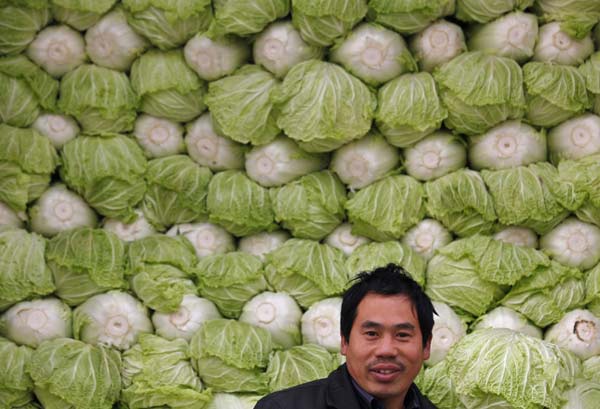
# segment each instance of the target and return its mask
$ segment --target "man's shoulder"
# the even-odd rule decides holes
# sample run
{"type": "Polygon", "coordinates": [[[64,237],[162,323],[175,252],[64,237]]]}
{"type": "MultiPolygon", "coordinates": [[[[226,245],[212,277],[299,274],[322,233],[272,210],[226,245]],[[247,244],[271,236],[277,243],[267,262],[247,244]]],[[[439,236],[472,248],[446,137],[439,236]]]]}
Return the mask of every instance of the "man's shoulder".
{"type": "Polygon", "coordinates": [[[260,400],[255,407],[255,409],[295,409],[312,408],[317,409],[326,408],[326,392],[329,382],[329,378],[323,378],[269,394],[260,400]]]}

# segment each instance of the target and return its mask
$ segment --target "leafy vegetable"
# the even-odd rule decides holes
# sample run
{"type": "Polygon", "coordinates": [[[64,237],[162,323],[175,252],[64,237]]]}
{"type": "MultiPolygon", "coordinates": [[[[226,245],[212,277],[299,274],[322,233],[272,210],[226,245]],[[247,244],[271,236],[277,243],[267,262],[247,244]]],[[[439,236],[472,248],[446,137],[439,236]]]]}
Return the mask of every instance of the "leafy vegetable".
{"type": "Polygon", "coordinates": [[[187,341],[191,340],[193,336],[204,322],[209,320],[223,318],[214,304],[209,300],[190,294],[186,294],[183,299],[176,312],[168,313],[155,312],[152,317],[153,324],[156,330],[156,334],[166,339],[172,340],[181,338],[187,341]]]}
{"type": "Polygon", "coordinates": [[[210,83],[206,99],[206,103],[210,110],[213,123],[217,131],[237,142],[244,143],[250,142],[257,145],[269,142],[275,138],[280,131],[277,122],[277,112],[273,106],[274,94],[278,86],[278,82],[272,74],[255,65],[245,65],[231,75],[210,83]]]}
{"type": "Polygon", "coordinates": [[[125,258],[125,245],[117,236],[103,229],[80,228],[59,233],[50,240],[45,254],[47,262],[56,283],[56,294],[67,304],[71,306],[79,305],[93,295],[105,292],[110,289],[124,288],[126,284],[124,280],[125,258]]]}
{"type": "Polygon", "coordinates": [[[410,48],[421,70],[431,72],[437,67],[449,61],[461,53],[466,51],[466,45],[462,27],[442,19],[433,23],[417,34],[412,37],[409,43],[410,48]]]}
{"type": "Polygon", "coordinates": [[[286,292],[294,298],[302,308],[308,308],[313,303],[329,297],[341,294],[345,288],[350,277],[349,273],[344,264],[343,253],[337,249],[316,241],[294,238],[287,241],[276,249],[266,255],[265,276],[271,286],[277,291],[286,292]]]}
{"type": "Polygon", "coordinates": [[[61,179],[72,189],[78,193],[99,213],[104,216],[116,218],[124,222],[132,222],[137,218],[133,208],[142,200],[146,187],[143,178],[147,164],[141,149],[131,138],[121,135],[100,138],[89,136],[83,136],[73,139],[64,146],[61,153],[62,166],[60,170],[61,179]]]}
{"type": "Polygon", "coordinates": [[[553,22],[540,26],[539,39],[537,43],[533,57],[534,61],[552,62],[557,64],[578,66],[584,62],[594,51],[594,45],[590,34],[579,39],[575,38],[563,31],[559,22],[553,22]]]}
{"type": "Polygon", "coordinates": [[[53,17],[60,22],[67,24],[80,31],[84,31],[98,21],[102,15],[111,9],[117,0],[51,0],[53,17]]]}
{"type": "Polygon", "coordinates": [[[548,134],[548,148],[550,161],[557,165],[561,160],[568,159],[576,160],[588,156],[596,154],[600,154],[600,117],[591,113],[587,113],[564,122],[554,128],[552,128],[548,134]]]}
{"type": "Polygon", "coordinates": [[[535,4],[535,11],[546,21],[560,21],[562,24],[562,29],[569,34],[577,38],[581,38],[587,34],[600,19],[600,6],[597,2],[589,0],[572,0],[567,2],[554,0],[538,0],[535,4]]]}
{"type": "Polygon", "coordinates": [[[425,214],[425,202],[423,186],[412,177],[403,175],[392,175],[375,182],[358,192],[347,201],[346,208],[349,222],[353,224],[352,233],[370,238],[379,241],[385,241],[399,238],[405,234],[407,230],[423,218],[425,214]]]}
{"type": "Polygon", "coordinates": [[[212,179],[209,185],[207,204],[210,221],[221,225],[236,236],[244,236],[261,232],[275,230],[274,216],[268,191],[247,177],[243,172],[231,170],[218,173],[212,179]]]}
{"type": "Polygon", "coordinates": [[[32,124],[43,109],[51,110],[55,108],[59,85],[57,81],[23,55],[18,55],[13,57],[7,56],[0,57],[0,94],[12,97],[3,97],[0,101],[0,120],[8,125],[20,127],[26,127],[32,124]]]}
{"type": "Polygon", "coordinates": [[[525,316],[507,307],[499,306],[481,316],[472,324],[471,329],[474,330],[478,330],[488,328],[507,328],[542,340],[542,330],[529,322],[525,316]]]}
{"type": "Polygon", "coordinates": [[[535,2],[532,0],[457,0],[456,11],[456,17],[461,20],[467,22],[471,22],[486,23],[504,14],[513,10],[523,10],[531,6],[535,2]]]}
{"type": "Polygon", "coordinates": [[[148,187],[142,203],[142,209],[146,218],[159,230],[163,230],[167,227],[174,224],[198,221],[206,217],[206,198],[208,194],[208,186],[213,173],[209,169],[198,165],[186,155],[172,155],[150,161],[145,176],[148,187]]]}
{"type": "Polygon", "coordinates": [[[344,205],[347,199],[344,186],[332,172],[326,170],[309,174],[282,187],[270,190],[270,194],[276,221],[280,223],[296,237],[317,240],[322,239],[341,223],[344,217],[344,205]]]}
{"type": "Polygon", "coordinates": [[[459,169],[465,167],[467,153],[464,142],[459,138],[445,131],[436,131],[427,136],[404,150],[404,164],[407,174],[419,180],[425,181],[434,179],[459,169]]]}
{"type": "Polygon", "coordinates": [[[187,42],[184,48],[184,56],[187,63],[198,75],[202,79],[206,81],[214,81],[231,74],[245,63],[248,59],[250,53],[246,44],[242,41],[234,36],[211,36],[206,33],[198,33],[187,42]]]}
{"type": "Polygon", "coordinates": [[[134,132],[135,137],[142,148],[147,157],[151,158],[162,157],[170,155],[175,155],[184,151],[183,133],[184,128],[176,122],[143,114],[136,118],[134,132]]]}
{"type": "Polygon", "coordinates": [[[234,0],[213,0],[214,16],[214,21],[210,28],[211,34],[222,34],[231,33],[242,36],[257,33],[261,31],[271,22],[283,17],[289,13],[290,5],[290,0],[258,0],[251,2],[242,2],[234,0]]]}
{"type": "Polygon", "coordinates": [[[33,352],[31,359],[27,366],[27,372],[33,380],[35,385],[36,396],[45,408],[73,407],[91,409],[107,409],[112,408],[119,398],[121,383],[120,371],[121,367],[121,358],[118,351],[102,347],[93,346],[80,341],[66,338],[61,338],[44,342],[33,352]]]}
{"type": "Polygon", "coordinates": [[[295,65],[286,76],[280,89],[275,96],[275,107],[281,112],[276,123],[289,137],[299,142],[300,147],[310,152],[325,152],[333,150],[350,141],[361,137],[369,131],[376,106],[376,99],[372,92],[365,84],[335,64],[314,60],[309,60],[295,65]]]}
{"type": "Polygon", "coordinates": [[[60,25],[46,28],[39,32],[35,39],[29,46],[27,50],[27,56],[34,62],[55,78],[60,77],[72,70],[83,63],[85,59],[84,40],[82,35],[78,32],[64,25],[60,25]]]}
{"type": "Polygon", "coordinates": [[[551,231],[540,238],[540,247],[554,259],[564,265],[585,270],[595,266],[600,260],[600,228],[593,225],[582,222],[575,218],[569,218],[561,223],[551,231]]]}
{"type": "Polygon", "coordinates": [[[550,327],[546,332],[544,336],[545,340],[574,353],[576,355],[583,360],[587,359],[600,354],[600,319],[587,310],[575,309],[564,315],[559,322],[550,327]]]}
{"type": "Polygon", "coordinates": [[[34,38],[37,32],[49,23],[51,17],[51,13],[47,3],[36,4],[32,2],[28,3],[16,3],[4,2],[0,8],[0,54],[5,55],[13,55],[18,54],[25,49],[34,38]]]}
{"type": "Polygon", "coordinates": [[[264,371],[267,367],[273,346],[270,334],[267,330],[245,323],[232,320],[217,319],[208,321],[200,327],[190,342],[190,355],[192,359],[192,363],[206,385],[210,387],[215,391],[226,392],[245,392],[266,393],[268,389],[268,379],[264,371]]]}
{"type": "Polygon", "coordinates": [[[508,119],[517,119],[523,116],[525,105],[525,100],[523,90],[523,74],[520,67],[514,60],[487,54],[480,51],[471,51],[458,56],[434,72],[434,78],[440,90],[442,102],[448,110],[448,116],[444,123],[447,127],[457,132],[469,135],[479,134],[508,119]]]}
{"type": "Polygon", "coordinates": [[[194,270],[198,284],[198,290],[201,296],[215,303],[222,315],[228,318],[239,318],[245,303],[258,294],[267,289],[262,262],[256,256],[241,252],[230,252],[223,254],[215,254],[200,258],[194,270]]]}
{"type": "Polygon", "coordinates": [[[436,0],[425,2],[417,0],[412,0],[400,2],[396,2],[387,0],[371,0],[369,3],[369,18],[402,34],[412,34],[422,30],[441,17],[453,14],[455,10],[455,0],[436,0]]]}
{"type": "Polygon", "coordinates": [[[45,259],[46,241],[40,236],[34,233],[28,233],[25,229],[3,228],[0,231],[0,268],[3,278],[0,282],[0,310],[4,310],[14,304],[31,297],[50,294],[56,289],[51,272],[46,263],[45,259]]]}
{"type": "Polygon", "coordinates": [[[241,238],[238,243],[238,250],[244,252],[257,256],[261,261],[265,262],[266,255],[280,246],[290,238],[290,234],[284,230],[278,230],[278,231],[258,233],[241,238]]]}
{"type": "Polygon", "coordinates": [[[203,100],[206,93],[206,85],[186,63],[181,50],[164,51],[150,50],[137,59],[131,67],[131,84],[140,100],[139,110],[145,113],[179,122],[190,121],[202,113],[206,107],[203,100]]]}
{"type": "Polygon", "coordinates": [[[83,64],[68,73],[62,78],[60,88],[60,97],[58,101],[58,108],[63,112],[76,118],[85,133],[104,135],[117,132],[126,132],[132,130],[136,116],[136,109],[138,105],[138,99],[135,94],[129,79],[124,73],[91,64],[83,64]]]}
{"type": "Polygon", "coordinates": [[[441,126],[443,120],[447,118],[448,112],[441,104],[436,85],[432,75],[426,72],[412,74],[405,74],[389,82],[380,88],[378,92],[378,105],[375,117],[378,129],[383,133],[392,145],[400,147],[407,147],[422,139],[436,130],[441,126]],[[398,104],[399,99],[407,103],[398,104]]]}
{"type": "Polygon", "coordinates": [[[123,366],[121,371],[124,387],[121,393],[121,402],[125,403],[129,409],[142,408],[150,408],[158,406],[200,408],[206,407],[211,397],[210,391],[204,390],[200,380],[189,360],[187,343],[183,339],[165,340],[158,336],[143,333],[140,337],[139,343],[123,353],[123,366]]]}
{"type": "Polygon", "coordinates": [[[80,129],[76,121],[70,116],[55,114],[44,113],[39,115],[31,127],[41,134],[49,138],[51,143],[56,149],[60,149],[67,142],[79,135],[80,129]]]}
{"type": "Polygon", "coordinates": [[[452,241],[452,235],[442,224],[435,220],[427,218],[421,221],[416,225],[407,231],[401,240],[403,244],[410,247],[420,255],[427,261],[431,259],[438,248],[442,247],[448,244],[452,241]]]}
{"type": "Polygon", "coordinates": [[[328,245],[339,249],[347,256],[351,254],[357,248],[362,245],[370,242],[371,240],[365,237],[352,234],[352,225],[348,223],[342,223],[326,237],[324,243],[328,245]]]}
{"type": "Polygon", "coordinates": [[[23,129],[10,126],[0,123],[0,144],[2,148],[0,152],[0,200],[16,211],[24,211],[28,203],[40,197],[49,185],[51,175],[58,164],[58,156],[50,141],[31,128],[23,129]]]}
{"type": "Polygon", "coordinates": [[[334,297],[315,302],[311,305],[303,315],[301,321],[301,331],[304,344],[317,344],[322,346],[331,352],[340,352],[341,338],[339,329],[340,325],[342,297],[334,297]]]}

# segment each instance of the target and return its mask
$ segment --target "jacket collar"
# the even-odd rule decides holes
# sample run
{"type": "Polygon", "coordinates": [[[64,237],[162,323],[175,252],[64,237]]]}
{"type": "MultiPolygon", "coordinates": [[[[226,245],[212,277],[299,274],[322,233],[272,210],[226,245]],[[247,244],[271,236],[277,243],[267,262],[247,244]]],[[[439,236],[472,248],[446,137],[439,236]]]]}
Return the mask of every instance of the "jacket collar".
{"type": "Polygon", "coordinates": [[[360,401],[351,382],[350,376],[344,364],[329,375],[329,380],[326,395],[326,402],[328,407],[340,409],[361,409],[360,401]]]}

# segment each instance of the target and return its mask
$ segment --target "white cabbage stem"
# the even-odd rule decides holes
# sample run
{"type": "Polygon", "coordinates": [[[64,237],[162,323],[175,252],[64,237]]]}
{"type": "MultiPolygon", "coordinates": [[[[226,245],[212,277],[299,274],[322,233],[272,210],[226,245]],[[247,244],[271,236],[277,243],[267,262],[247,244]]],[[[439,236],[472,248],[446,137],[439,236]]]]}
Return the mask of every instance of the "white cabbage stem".
{"type": "Polygon", "coordinates": [[[185,142],[189,156],[196,162],[201,165],[217,171],[232,169],[242,169],[244,166],[244,158],[245,146],[217,133],[213,125],[211,118],[210,113],[205,113],[187,126],[187,130],[185,142]]]}
{"type": "Polygon", "coordinates": [[[261,65],[276,76],[280,78],[284,77],[293,66],[303,61],[313,58],[319,58],[322,53],[321,49],[308,44],[302,39],[298,30],[288,21],[274,22],[270,25],[257,36],[253,46],[253,56],[256,63],[261,65]]]}
{"type": "Polygon", "coordinates": [[[89,344],[111,346],[121,350],[127,350],[137,342],[140,333],[153,333],[153,327],[148,315],[148,311],[139,301],[129,294],[118,291],[109,291],[108,293],[96,295],[88,299],[74,310],[74,333],[77,338],[89,344]]]}
{"type": "Polygon", "coordinates": [[[281,246],[286,241],[292,237],[286,231],[280,230],[282,231],[267,232],[263,232],[241,238],[239,242],[239,249],[240,251],[254,255],[258,257],[264,262],[265,260],[265,255],[281,246]]]}
{"type": "Polygon", "coordinates": [[[70,308],[60,300],[55,298],[47,298],[17,303],[4,313],[0,319],[0,326],[2,335],[10,339],[20,345],[26,345],[36,349],[42,341],[58,338],[68,338],[72,337],[72,320],[70,308]]]}
{"type": "Polygon", "coordinates": [[[233,236],[223,228],[217,225],[210,223],[197,223],[193,224],[182,224],[173,226],[165,235],[170,236],[182,235],[188,239],[193,246],[198,257],[202,257],[215,254],[221,254],[235,250],[235,245],[233,236]]]}
{"type": "Polygon", "coordinates": [[[50,26],[39,32],[37,36],[27,49],[27,54],[35,63],[39,65],[52,76],[58,78],[80,65],[84,62],[86,57],[84,40],[80,33],[65,25],[58,26],[50,26]]]}
{"type": "Polygon", "coordinates": [[[562,31],[560,22],[551,22],[540,27],[538,40],[533,57],[534,61],[552,62],[557,64],[566,65],[581,65],[594,51],[594,45],[590,33],[581,39],[574,38],[562,31]]]}
{"type": "Polygon", "coordinates": [[[327,158],[325,154],[310,153],[303,151],[294,140],[281,136],[266,144],[253,147],[246,155],[245,168],[249,177],[263,186],[267,187],[280,186],[289,182],[297,178],[321,169],[326,166],[326,160],[327,158]]]}
{"type": "Polygon", "coordinates": [[[544,339],[570,351],[574,353],[583,360],[587,359],[594,356],[600,355],[600,319],[587,310],[577,309],[566,313],[561,320],[549,328],[545,334],[544,339]]]}
{"type": "Polygon", "coordinates": [[[302,335],[304,343],[312,343],[320,345],[324,347],[331,352],[339,352],[341,344],[340,325],[342,298],[336,297],[319,301],[311,305],[302,317],[301,323],[302,335]]]}
{"type": "Polygon", "coordinates": [[[517,11],[505,15],[489,23],[477,26],[470,36],[468,44],[469,50],[474,51],[478,50],[492,53],[502,57],[512,58],[521,63],[525,62],[533,56],[538,32],[537,16],[517,11]]]}
{"type": "Polygon", "coordinates": [[[265,329],[270,332],[275,343],[286,349],[301,343],[300,328],[300,321],[302,317],[302,311],[294,299],[286,293],[263,292],[254,297],[244,305],[239,321],[248,323],[265,329]]]}
{"type": "Polygon", "coordinates": [[[363,23],[354,29],[343,42],[333,47],[331,51],[331,60],[340,63],[349,71],[366,82],[374,85],[386,82],[405,72],[413,70],[414,63],[404,39],[396,32],[375,24],[363,23]]]}
{"type": "Polygon", "coordinates": [[[7,226],[12,227],[19,228],[23,227],[23,223],[26,219],[26,215],[22,212],[17,212],[4,203],[0,201],[0,226],[7,226]]]}
{"type": "Polygon", "coordinates": [[[523,227],[517,226],[511,226],[505,228],[498,232],[492,237],[495,239],[522,247],[537,248],[538,246],[538,237],[535,232],[531,229],[523,227]]]}
{"type": "Polygon", "coordinates": [[[173,121],[144,114],[141,114],[135,121],[134,135],[147,156],[153,158],[168,156],[184,152],[185,148],[183,138],[184,127],[173,121]]]}
{"type": "Polygon", "coordinates": [[[452,59],[466,50],[465,38],[461,27],[445,20],[439,20],[426,28],[411,39],[410,44],[410,48],[421,70],[432,72],[435,68],[452,59]]]}
{"type": "Polygon", "coordinates": [[[436,250],[448,244],[452,241],[452,234],[440,223],[433,219],[424,219],[415,226],[408,230],[406,234],[402,238],[402,243],[410,247],[427,260],[430,260],[434,255],[436,250]]]}
{"type": "Polygon", "coordinates": [[[337,227],[325,238],[324,242],[333,247],[340,249],[347,256],[351,254],[355,249],[364,244],[371,242],[369,238],[361,236],[355,235],[352,232],[352,225],[348,223],[343,223],[337,227]]]}
{"type": "Polygon", "coordinates": [[[53,236],[63,231],[69,230],[80,227],[94,227],[97,222],[97,217],[95,213],[85,201],[77,194],[68,190],[62,183],[51,187],[43,193],[34,206],[29,210],[31,229],[36,232],[46,236],[53,236]]]}
{"type": "Polygon", "coordinates": [[[529,322],[525,316],[507,307],[500,306],[492,310],[480,317],[478,319],[472,326],[472,330],[475,330],[487,328],[505,328],[520,332],[539,339],[542,339],[542,330],[529,322]]]}
{"type": "Polygon", "coordinates": [[[85,35],[86,51],[92,61],[97,65],[121,71],[128,71],[134,60],[148,48],[149,44],[147,40],[138,34],[128,25],[125,13],[121,9],[117,9],[103,16],[101,20],[87,30],[85,35]]]}
{"type": "Polygon", "coordinates": [[[466,335],[466,326],[452,309],[451,307],[444,303],[433,301],[433,305],[436,312],[434,316],[434,325],[432,331],[432,335],[430,355],[429,359],[424,363],[428,366],[435,365],[444,359],[451,347],[466,335]]]}
{"type": "Polygon", "coordinates": [[[43,113],[35,121],[32,126],[36,130],[41,134],[49,138],[53,146],[57,149],[61,149],[64,144],[73,139],[79,134],[80,129],[76,121],[69,116],[58,114],[43,113]]]}
{"type": "Polygon", "coordinates": [[[547,152],[545,135],[529,125],[516,121],[507,121],[491,129],[482,135],[470,137],[470,144],[468,153],[471,169],[491,169],[496,170],[528,165],[536,162],[545,161],[547,152]]]}
{"type": "Polygon", "coordinates": [[[566,121],[550,130],[547,137],[548,141],[548,147],[551,161],[555,164],[564,159],[578,159],[595,154],[600,153],[600,116],[588,113],[566,121]]]}
{"type": "Polygon", "coordinates": [[[207,81],[213,81],[232,73],[244,63],[248,58],[250,53],[247,46],[240,40],[227,37],[219,38],[210,38],[206,35],[200,33],[188,41],[184,48],[184,56],[187,63],[198,75],[201,78],[207,81]]]}
{"type": "Polygon", "coordinates": [[[330,167],[339,177],[341,181],[347,185],[349,189],[359,189],[365,187],[383,177],[389,172],[398,166],[400,159],[398,149],[387,142],[383,136],[377,133],[369,133],[364,137],[356,141],[351,142],[336,150],[333,155],[331,162],[330,167]]]}
{"type": "Polygon", "coordinates": [[[210,301],[195,295],[188,294],[183,297],[182,302],[178,310],[172,313],[167,313],[155,312],[152,317],[152,321],[156,329],[156,334],[170,340],[180,338],[189,341],[204,322],[208,320],[222,318],[216,306],[210,301]]]}
{"type": "Polygon", "coordinates": [[[135,209],[134,212],[136,213],[137,217],[134,222],[127,224],[115,219],[107,219],[104,221],[103,228],[117,235],[123,241],[129,242],[144,238],[156,233],[156,231],[150,223],[149,223],[140,209],[135,209]]]}
{"type": "Polygon", "coordinates": [[[408,174],[420,180],[427,181],[440,177],[466,166],[467,149],[460,139],[445,131],[437,131],[418,142],[414,145],[404,150],[405,161],[404,165],[408,174]]]}
{"type": "Polygon", "coordinates": [[[554,259],[562,264],[584,270],[588,269],[596,265],[600,259],[600,228],[592,224],[582,222],[572,216],[562,222],[552,230],[540,238],[540,247],[554,259]]]}

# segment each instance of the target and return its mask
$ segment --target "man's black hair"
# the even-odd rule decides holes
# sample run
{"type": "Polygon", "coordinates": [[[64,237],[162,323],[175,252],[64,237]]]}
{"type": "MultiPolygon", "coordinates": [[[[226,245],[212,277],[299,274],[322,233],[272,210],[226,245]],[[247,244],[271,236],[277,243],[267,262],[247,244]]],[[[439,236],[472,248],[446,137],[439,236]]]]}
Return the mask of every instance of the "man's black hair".
{"type": "Polygon", "coordinates": [[[433,317],[435,311],[431,301],[420,286],[414,281],[402,267],[394,264],[388,264],[387,266],[374,269],[373,271],[360,273],[352,280],[353,284],[344,294],[341,310],[341,334],[345,341],[349,341],[351,329],[356,318],[358,306],[364,297],[369,293],[384,295],[404,295],[410,299],[416,311],[424,346],[431,337],[434,322],[433,317]]]}

